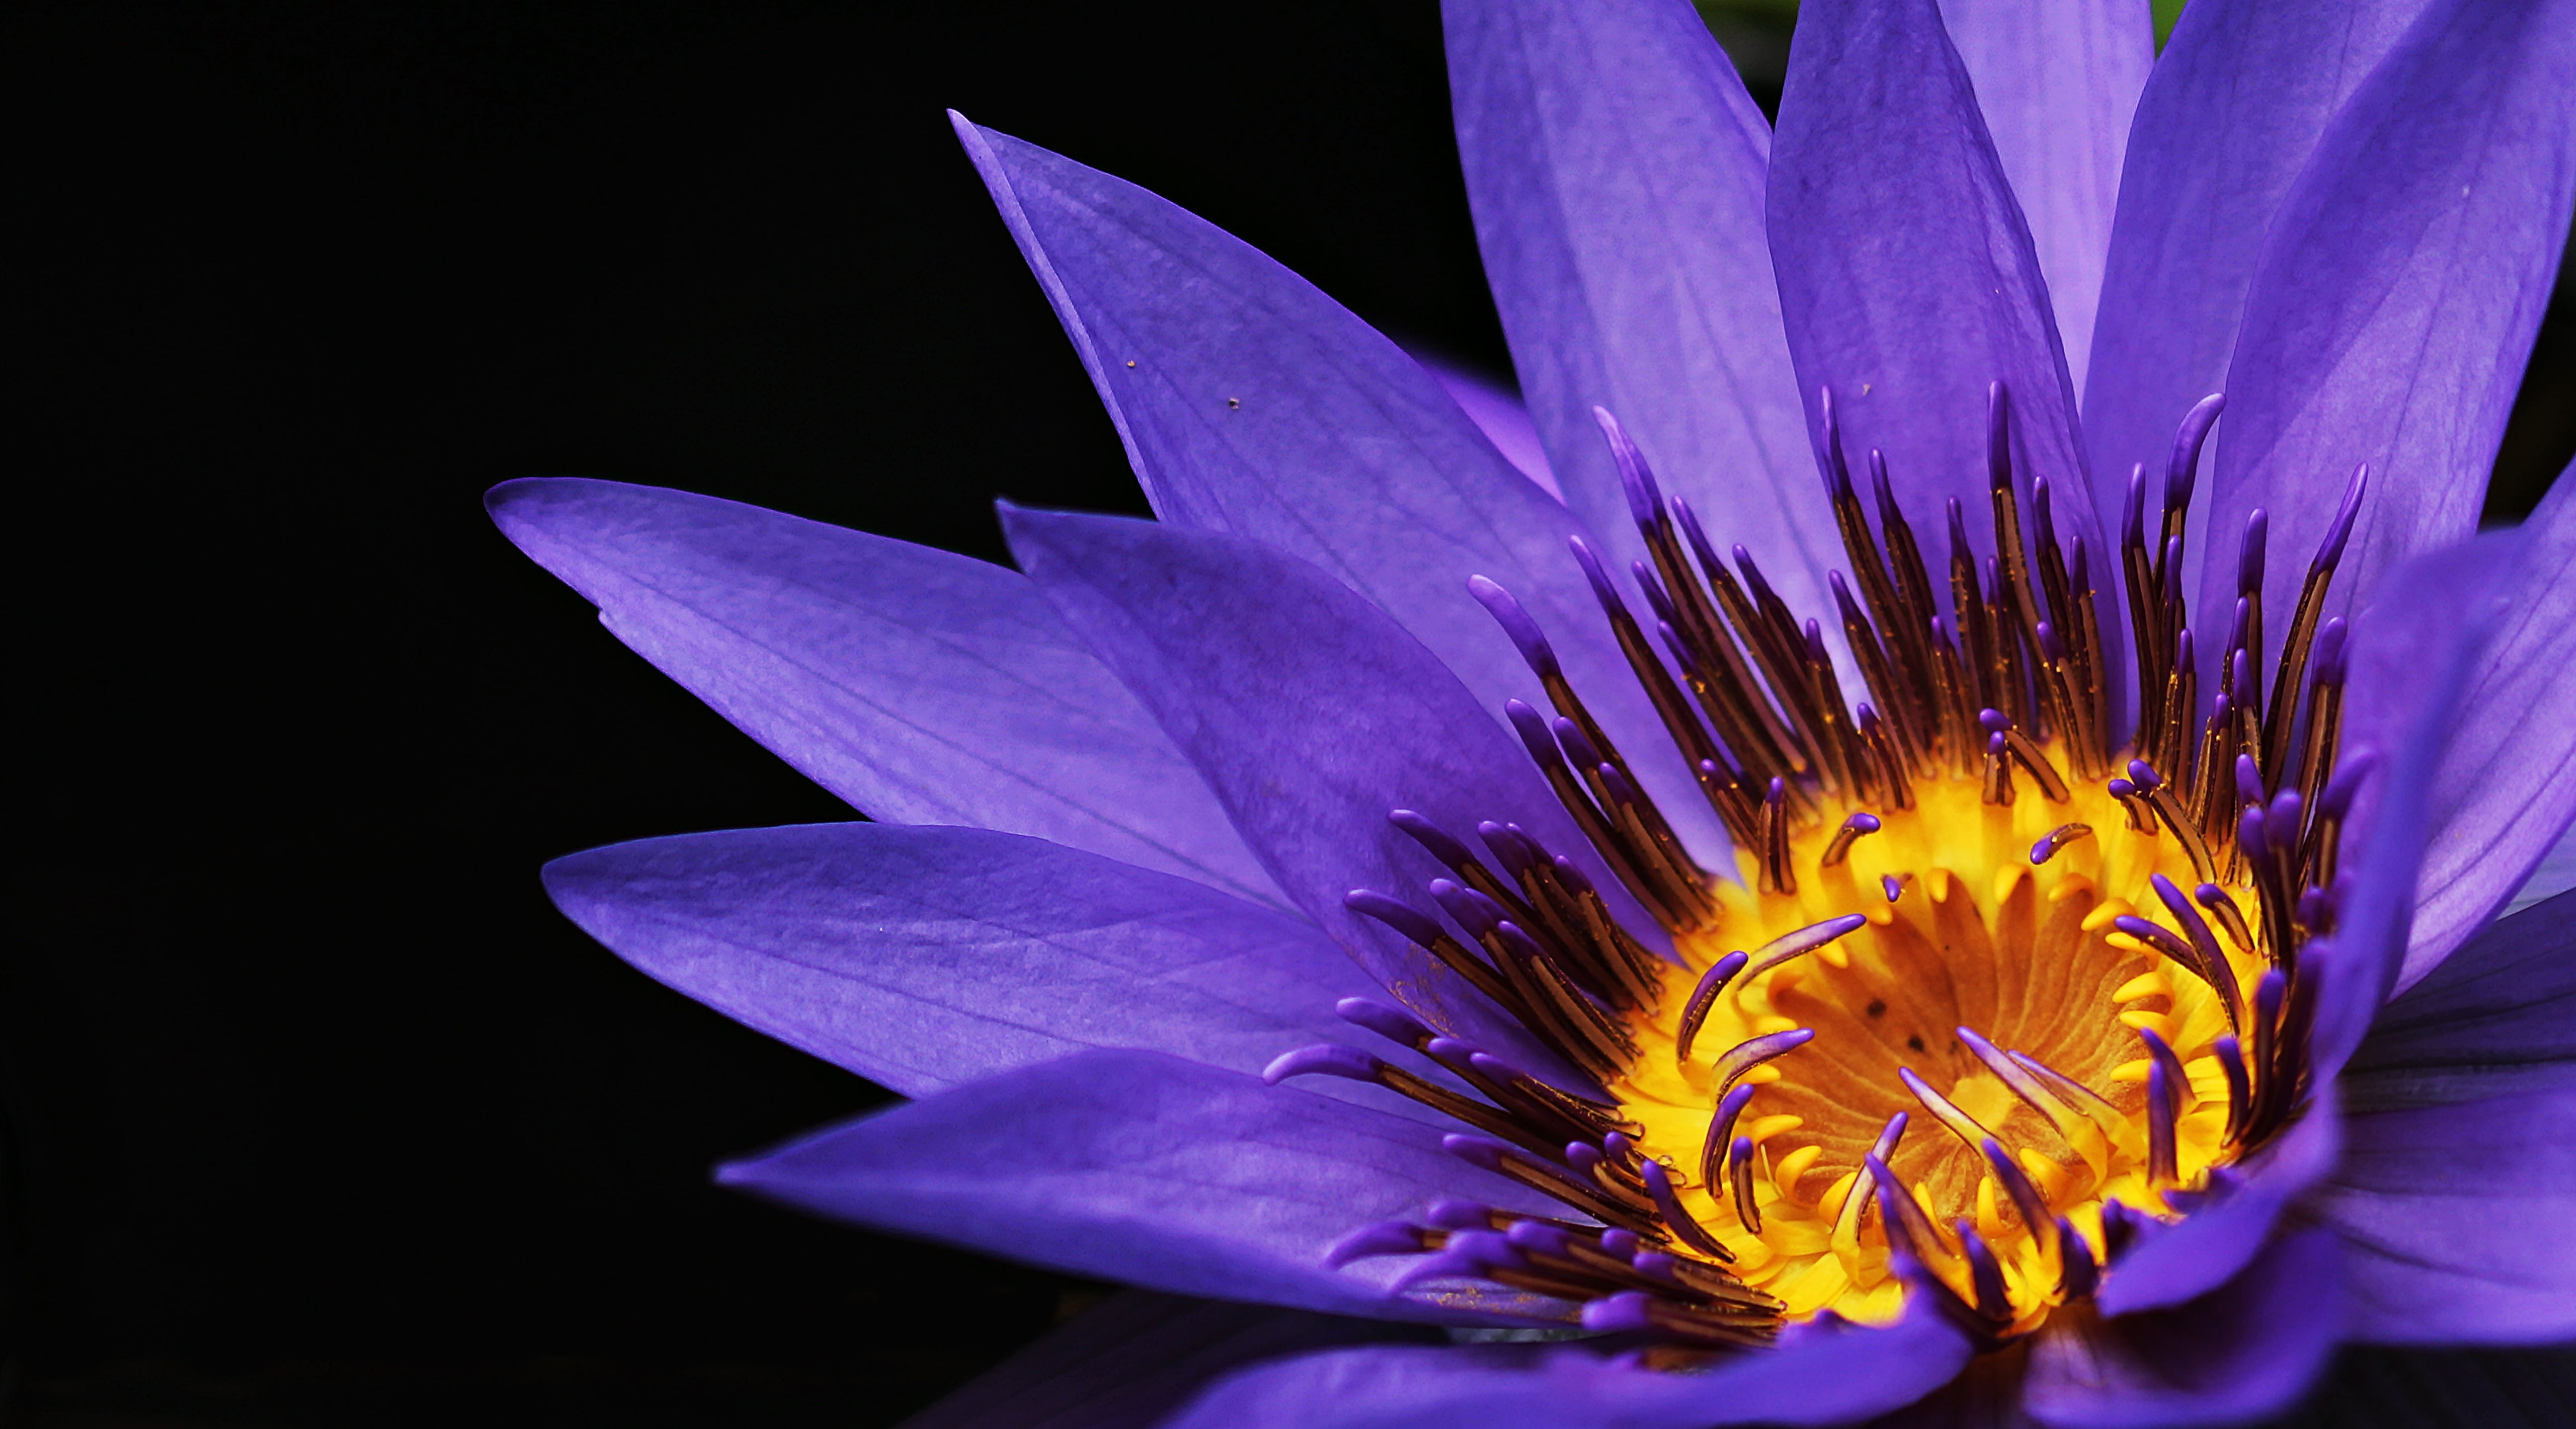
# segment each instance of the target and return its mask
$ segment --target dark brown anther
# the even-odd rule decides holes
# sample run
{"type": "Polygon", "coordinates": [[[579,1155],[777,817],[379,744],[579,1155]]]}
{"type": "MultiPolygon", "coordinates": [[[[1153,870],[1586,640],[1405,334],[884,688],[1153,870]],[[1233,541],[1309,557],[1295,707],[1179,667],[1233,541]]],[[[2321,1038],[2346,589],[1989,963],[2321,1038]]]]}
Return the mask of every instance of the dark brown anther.
{"type": "Polygon", "coordinates": [[[1907,760],[1886,732],[1886,722],[1879,719],[1870,705],[1862,704],[1858,711],[1858,723],[1861,740],[1872,761],[1886,804],[1899,810],[1912,809],[1914,802],[1907,760]]]}
{"type": "Polygon", "coordinates": [[[1908,521],[1895,500],[1882,453],[1873,448],[1868,460],[1892,580],[1903,623],[1900,640],[1918,666],[1914,675],[1921,698],[1932,698],[1930,649],[1926,637],[1930,620],[1940,612],[1921,552],[1908,521]]]}
{"type": "MultiPolygon", "coordinates": [[[[1900,677],[1878,635],[1864,616],[1838,571],[1829,573],[1829,585],[1847,640],[1871,696],[1881,709],[1897,710],[1912,703],[1912,694],[1898,684],[1900,677]]],[[[1891,721],[1897,724],[1896,737],[1908,765],[1918,757],[1919,745],[1901,721],[1891,721]]]]}
{"type": "Polygon", "coordinates": [[[2274,681],[2277,702],[2265,727],[2266,767],[2277,788],[2293,725],[2292,696],[2302,683],[2305,666],[2322,617],[2324,601],[2354,523],[2366,486],[2369,468],[2364,462],[2349,480],[2341,506],[2305,576],[2288,635],[2284,643],[2274,681]]]}
{"type": "Polygon", "coordinates": [[[2002,733],[1989,735],[1985,767],[1984,803],[2008,807],[2015,803],[2016,793],[2011,775],[2012,761],[2007,740],[2002,733]]]}
{"type": "Polygon", "coordinates": [[[1775,778],[1767,791],[1760,818],[1763,840],[1759,853],[1762,873],[1760,892],[1791,894],[1797,892],[1797,882],[1789,861],[1789,834],[1784,782],[1775,778]]]}
{"type": "Polygon", "coordinates": [[[2068,786],[2040,747],[2017,729],[2008,729],[2002,733],[2014,761],[2027,771],[2040,786],[2043,796],[2053,803],[2066,803],[2069,797],[2068,786]]]}

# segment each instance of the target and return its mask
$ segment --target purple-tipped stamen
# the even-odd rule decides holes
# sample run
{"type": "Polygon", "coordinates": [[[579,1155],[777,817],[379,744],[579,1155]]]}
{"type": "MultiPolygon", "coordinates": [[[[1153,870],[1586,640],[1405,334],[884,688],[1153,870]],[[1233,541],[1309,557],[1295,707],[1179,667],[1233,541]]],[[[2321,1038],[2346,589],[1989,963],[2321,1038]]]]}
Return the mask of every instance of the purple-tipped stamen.
{"type": "MultiPolygon", "coordinates": [[[[1681,1203],[1668,1173],[1660,1163],[1648,1158],[1640,1166],[1641,1178],[1665,1225],[1682,1242],[1703,1254],[1725,1262],[1732,1262],[1735,1256],[1709,1234],[1681,1203]]],[[[1609,1239],[1605,1234],[1604,1243],[1607,1249],[1609,1239]]]]}
{"type": "Polygon", "coordinates": [[[1717,997],[1750,959],[1744,951],[1733,951],[1721,958],[1701,975],[1686,1004],[1677,1027],[1677,1062],[1686,1064],[1698,1034],[1717,997]]]}
{"type": "Polygon", "coordinates": [[[1339,1044],[1319,1044],[1290,1051],[1274,1059],[1262,1072],[1263,1080],[1273,1086],[1289,1078],[1308,1075],[1328,1075],[1359,1081],[1378,1082],[1385,1065],[1381,1060],[1357,1049],[1339,1044]]]}
{"type": "Polygon", "coordinates": [[[1483,575],[1469,577],[1468,590],[1493,617],[1533,671],[1543,678],[1558,676],[1562,671],[1549,643],[1535,621],[1507,590],[1483,575]]]}

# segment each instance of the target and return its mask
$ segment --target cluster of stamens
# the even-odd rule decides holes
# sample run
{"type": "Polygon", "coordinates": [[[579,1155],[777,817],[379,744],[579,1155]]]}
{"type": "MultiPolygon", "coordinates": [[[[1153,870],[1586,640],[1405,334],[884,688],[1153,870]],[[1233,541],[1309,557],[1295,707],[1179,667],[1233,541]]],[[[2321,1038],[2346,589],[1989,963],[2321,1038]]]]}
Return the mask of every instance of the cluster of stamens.
{"type": "Polygon", "coordinates": [[[1379,1083],[1463,1123],[1448,1150],[1561,1204],[1557,1218],[1455,1200],[1351,1233],[1330,1258],[1417,1255],[1394,1287],[1473,1302],[1499,1285],[1594,1332],[1628,1332],[1666,1360],[1767,1340],[1782,1322],[1830,1309],[1863,1322],[1893,1318],[1910,1285],[2000,1344],[2085,1296],[2143,1220],[2183,1214],[2302,1111],[2313,978],[2300,977],[2300,948],[2332,927],[2338,835],[2369,758],[2337,760],[2345,627],[2322,611],[2364,484],[2358,472],[2307,578],[2268,685],[2262,677],[2265,514],[2249,518],[2217,690],[2204,716],[2182,589],[2185,513],[2219,397],[2195,407],[2178,433],[2151,539],[2144,466],[2132,472],[2118,558],[2138,678],[2134,744],[2118,752],[2093,552],[2056,534],[2046,480],[2015,497],[2008,398],[1990,396],[1988,450],[1994,556],[1976,556],[1959,502],[1949,502],[1947,592],[1936,586],[1876,450],[1867,455],[1877,529],[1850,479],[1828,393],[1821,442],[1838,531],[1856,579],[1829,577],[1844,644],[1869,698],[1850,706],[1819,622],[1799,622],[1740,545],[1724,561],[1684,500],[1665,497],[1627,433],[1598,412],[1650,559],[1631,563],[1653,637],[1580,537],[1571,545],[1630,667],[1732,843],[1733,879],[1702,868],[1563,673],[1544,634],[1511,594],[1479,576],[1470,587],[1529,662],[1553,713],[1513,700],[1504,712],[1603,866],[1672,937],[1679,962],[1641,944],[1577,863],[1512,823],[1479,825],[1483,853],[1406,809],[1389,817],[1448,871],[1423,890],[1446,921],[1387,891],[1354,890],[1347,903],[1434,955],[1580,1075],[1538,1075],[1395,1008],[1355,998],[1340,1013],[1450,1073],[1452,1086],[1343,1046],[1283,1055],[1269,1079],[1324,1072],[1379,1083]]]}

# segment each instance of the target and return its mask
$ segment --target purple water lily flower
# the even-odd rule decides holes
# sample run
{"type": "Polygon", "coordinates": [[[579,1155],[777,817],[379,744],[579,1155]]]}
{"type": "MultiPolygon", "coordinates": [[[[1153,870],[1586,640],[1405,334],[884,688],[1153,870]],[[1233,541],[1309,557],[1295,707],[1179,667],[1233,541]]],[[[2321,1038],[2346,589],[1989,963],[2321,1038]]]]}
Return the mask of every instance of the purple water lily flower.
{"type": "Polygon", "coordinates": [[[1432,372],[1262,254],[1144,191],[961,119],[957,131],[1098,387],[1160,521],[1003,509],[1019,571],[684,493],[584,481],[511,482],[489,504],[510,538],[593,600],[616,635],[876,822],[691,835],[586,852],[546,870],[563,911],[649,975],[915,1100],[722,1170],[724,1181],[823,1214],[1176,1295],[1245,1302],[1174,1355],[1187,1314],[1135,1300],[954,1422],[1024,1422],[1036,1382],[1139,1423],[1227,1363],[1290,1355],[1221,1383],[1183,1417],[1198,1425],[1672,1425],[2024,1418],[2060,1426],[2227,1421],[2287,1403],[2337,1342],[2531,1342],[2576,1332],[2576,900],[2496,916],[2576,815],[2576,488],[2562,480],[2522,530],[2471,539],[2484,483],[2566,232],[2576,169],[2576,2],[2195,0],[2153,66],[2145,7],[2071,0],[1807,0],[1775,133],[1685,3],[1454,2],[1446,9],[1453,98],[1470,200],[1527,408],[1432,372]],[[1344,1346],[1312,1313],[1558,1334],[1566,1343],[1344,1346]]]}

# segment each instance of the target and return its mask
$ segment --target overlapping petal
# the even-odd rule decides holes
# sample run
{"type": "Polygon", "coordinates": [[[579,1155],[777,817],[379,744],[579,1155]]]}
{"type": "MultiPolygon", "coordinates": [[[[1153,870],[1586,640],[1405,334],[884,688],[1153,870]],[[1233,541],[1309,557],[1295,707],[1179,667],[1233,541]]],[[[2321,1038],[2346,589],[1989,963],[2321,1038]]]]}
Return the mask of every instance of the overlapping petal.
{"type": "Polygon", "coordinates": [[[2526,532],[2499,532],[2414,558],[2392,571],[2354,624],[2341,738],[2346,757],[2369,750],[2385,761],[2352,805],[2344,859],[2353,879],[2338,909],[2336,930],[2302,950],[2303,964],[2321,973],[2310,1051],[2317,1076],[2332,1076],[2357,1046],[2398,982],[2408,951],[2419,884],[2442,793],[2440,787],[2472,677],[2510,610],[2505,595],[2531,544],[2526,532]]]}
{"type": "Polygon", "coordinates": [[[1304,910],[1428,1020],[1482,1046],[1553,1068],[1556,1062],[1511,1019],[1410,943],[1341,904],[1354,887],[1408,895],[1444,871],[1386,820],[1391,808],[1413,809],[1459,837],[1484,820],[1518,823],[1560,854],[1578,859],[1638,936],[1656,935],[1654,922],[1630,903],[1520,750],[1430,652],[1381,612],[1312,565],[1249,540],[1132,520],[1005,510],[1005,525],[1019,559],[1069,623],[1140,696],[1206,779],[1274,878],[1304,910]]]}
{"type": "Polygon", "coordinates": [[[2356,1336],[2398,1343],[2549,1343],[2576,1337],[2576,1242],[2565,1233],[2576,1210],[2576,1085],[2459,1104],[2386,1111],[2353,1119],[2345,1155],[2312,1210],[2344,1242],[2355,1294],[2356,1336]]]}
{"type": "Polygon", "coordinates": [[[1416,351],[1413,355],[1511,464],[1560,503],[1564,499],[1528,409],[1519,396],[1488,377],[1458,364],[1416,351]]]}
{"type": "Polygon", "coordinates": [[[1448,0],[1443,10],[1453,112],[1479,247],[1525,396],[1569,503],[1626,561],[1642,550],[1591,409],[1604,406],[1627,426],[1667,487],[1690,499],[1721,539],[1747,543],[1795,610],[1827,610],[1821,572],[1833,559],[1831,516],[1814,469],[1791,371],[1763,219],[1770,133],[1728,59],[1684,0],[1595,7],[1558,0],[1448,0]]]}
{"type": "MultiPolygon", "coordinates": [[[[2461,696],[2462,712],[2433,787],[2433,828],[2416,891],[2415,923],[2398,986],[2405,987],[2425,975],[2508,902],[2576,819],[2576,631],[2576,484],[2563,476],[2517,534],[2522,545],[2509,568],[2496,573],[2504,611],[2461,696]]],[[[2398,612],[2424,619],[2433,611],[2398,612]]]]}
{"type": "MultiPolygon", "coordinates": [[[[2329,121],[2423,7],[2425,0],[2195,0],[2183,12],[2144,86],[2131,128],[2083,398],[2083,425],[2105,524],[2112,524],[2133,465],[2161,472],[2183,416],[2202,398],[2225,387],[2242,315],[2271,221],[2329,121]]],[[[2187,548],[2185,591],[2196,591],[2211,505],[2204,488],[2187,548]]]]}
{"type": "Polygon", "coordinates": [[[1325,1251],[1356,1223],[1419,1213],[1430,1200],[1455,1195],[1538,1214],[1553,1206],[1514,1183],[1471,1167],[1439,1149],[1439,1132],[1422,1123],[1158,1053],[1099,1050],[1011,1071],[822,1131],[719,1171],[718,1180],[829,1217],[1149,1289],[1385,1319],[1462,1324],[1514,1323],[1517,1300],[1504,1291],[1478,1298],[1387,1295],[1381,1285],[1401,1267],[1368,1260],[1342,1272],[1324,1266],[1325,1251]]]}
{"type": "MultiPolygon", "coordinates": [[[[2576,191],[2576,0],[2435,0],[2334,118],[2276,216],[2251,286],[2227,384],[2230,399],[2210,494],[2214,551],[2252,508],[2268,510],[2274,551],[2265,586],[2266,610],[2288,612],[2355,465],[2370,463],[2375,480],[2344,558],[2333,609],[2366,599],[2377,575],[2408,554],[2469,535],[2567,237],[2576,191]]],[[[2225,610],[2234,601],[2235,562],[2214,560],[2202,566],[2196,609],[2225,610]]]]}
{"type": "MultiPolygon", "coordinates": [[[[1978,111],[1976,96],[1931,0],[1810,0],[1801,7],[1769,176],[1768,222],[1789,343],[1811,423],[1829,387],[1854,463],[1864,449],[1882,449],[1906,512],[1937,558],[1944,500],[1962,501],[1973,533],[1987,530],[1987,393],[2001,381],[2011,397],[2015,483],[2025,499],[2035,478],[2051,483],[2062,538],[2081,536],[2097,570],[2109,570],[2078,443],[2074,402],[2047,286],[2027,227],[1978,111]]],[[[2126,660],[2116,647],[2106,662],[2115,678],[2126,660]]],[[[2119,647],[2118,622],[2105,622],[2103,634],[2119,647]]]]}
{"type": "MultiPolygon", "coordinates": [[[[548,864],[546,887],[567,916],[652,977],[749,1025],[908,1096],[924,1096],[967,1081],[1096,1047],[1144,1048],[1251,1074],[1294,1047],[1332,1040],[1405,1057],[1331,1015],[1338,999],[1377,992],[1363,972],[1310,922],[1177,878],[1030,838],[978,829],[835,824],[682,835],[589,850],[548,864]]],[[[1416,1112],[1416,1104],[1370,1085],[1328,1079],[1320,1089],[1394,1111],[1416,1112]]]]}
{"type": "Polygon", "coordinates": [[[1209,1381],[1251,1363],[1359,1344],[1418,1338],[1432,1332],[1396,1324],[1124,1289],[1048,1333],[946,1399],[905,1421],[904,1429],[1150,1429],[1209,1381]]]}
{"type": "Polygon", "coordinates": [[[2124,1316],[2182,1306],[2217,1291],[2264,1255],[2284,1212],[2330,1171],[2342,1142],[2341,1121],[2330,1084],[2320,1090],[2301,1120],[2263,1149],[2236,1165],[2187,1218],[2156,1229],[2114,1264],[2104,1279],[2096,1301],[2105,1316],[2124,1316]]]}
{"type": "Polygon", "coordinates": [[[2074,391],[2082,393],[2131,119],[2154,57],[2152,16],[2145,0],[1941,0],[1942,19],[1971,81],[1990,137],[2028,224],[2059,328],[2074,391]]]}
{"type": "Polygon", "coordinates": [[[963,556],[684,492],[590,480],[536,479],[504,483],[486,497],[493,518],[517,545],[593,602],[615,635],[801,772],[873,818],[909,823],[970,824],[1041,837],[1277,904],[1284,902],[1189,765],[1132,696],[1071,634],[1022,575],[963,556]]]}
{"type": "MultiPolygon", "coordinates": [[[[1346,309],[1257,250],[1142,189],[958,118],[956,127],[1091,374],[1157,514],[1171,525],[1243,535],[1316,564],[1390,614],[1464,680],[1496,722],[1507,697],[1537,698],[1537,682],[1466,586],[1478,574],[1509,588],[1535,616],[1614,738],[1637,750],[1670,746],[1566,544],[1585,524],[1512,468],[1429,372],[1346,309]]],[[[1640,759],[1635,768],[1689,842],[1714,858],[1724,835],[1678,758],[1640,759]]]]}
{"type": "Polygon", "coordinates": [[[1952,1380],[1971,1359],[1970,1343],[1925,1296],[1915,1296],[1895,1325],[1867,1329],[1830,1317],[1788,1329],[1776,1346],[1725,1360],[1698,1374],[1662,1374],[1599,1360],[1579,1352],[1559,1352],[1523,1365],[1494,1365],[1470,1356],[1401,1349],[1343,1351],[1247,1372],[1218,1385],[1172,1424],[1172,1429],[1437,1429],[1465,1424],[1484,1429],[1693,1429],[1735,1424],[1820,1425],[1851,1423],[1911,1403],[1952,1380]]]}
{"type": "Polygon", "coordinates": [[[2329,1356],[2344,1327],[2341,1258],[2333,1236],[2306,1231],[2282,1239],[2242,1275],[2201,1298],[2157,1313],[2108,1318],[2077,1310],[2056,1315],[2032,1342],[2022,1401],[2030,1413],[2055,1429],[2184,1429],[2188,1426],[2243,1423],[2285,1408],[2307,1387],[2329,1356]]]}
{"type": "Polygon", "coordinates": [[[2346,1153],[2308,1210],[2344,1238],[2355,1295],[2356,1334],[2381,1342],[2545,1342],[2576,1335],[2576,1247],[2563,1232],[2576,1213],[2576,894],[2562,896],[2490,926],[2387,1008],[2343,1075],[2352,1114],[2346,1153]]]}

